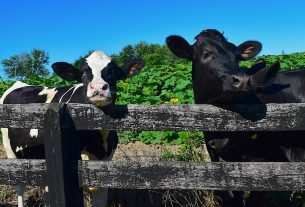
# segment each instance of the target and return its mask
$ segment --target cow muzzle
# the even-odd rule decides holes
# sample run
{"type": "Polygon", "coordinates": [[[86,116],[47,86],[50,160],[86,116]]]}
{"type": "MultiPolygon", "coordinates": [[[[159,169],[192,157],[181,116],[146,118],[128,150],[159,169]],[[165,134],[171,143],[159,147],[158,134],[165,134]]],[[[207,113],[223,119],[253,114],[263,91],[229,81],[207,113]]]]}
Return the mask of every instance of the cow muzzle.
{"type": "Polygon", "coordinates": [[[248,91],[250,87],[250,78],[248,76],[241,74],[243,75],[232,75],[231,78],[231,86],[237,91],[248,91]]]}
{"type": "Polygon", "coordinates": [[[112,100],[112,98],[110,88],[108,83],[104,82],[99,82],[95,81],[97,82],[92,82],[88,84],[87,92],[87,96],[91,102],[97,106],[103,106],[111,104],[112,100]]]}

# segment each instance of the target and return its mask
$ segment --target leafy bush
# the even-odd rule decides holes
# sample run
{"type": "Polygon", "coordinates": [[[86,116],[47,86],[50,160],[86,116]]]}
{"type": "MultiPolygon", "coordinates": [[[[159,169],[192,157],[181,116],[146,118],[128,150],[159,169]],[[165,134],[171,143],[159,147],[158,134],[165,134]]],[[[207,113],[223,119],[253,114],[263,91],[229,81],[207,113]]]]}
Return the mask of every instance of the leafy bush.
{"type": "MultiPolygon", "coordinates": [[[[118,89],[117,87],[118,95],[117,104],[189,104],[194,103],[191,79],[191,64],[180,64],[182,63],[174,65],[146,66],[140,74],[130,79],[127,79],[118,83],[118,89]]],[[[123,143],[138,140],[144,143],[151,144],[183,144],[187,140],[183,133],[165,132],[134,132],[126,131],[120,133],[120,137],[123,143]]]]}
{"type": "MultiPolygon", "coordinates": [[[[167,49],[162,46],[153,45],[151,46],[143,42],[135,46],[131,46],[125,50],[132,50],[133,58],[142,57],[146,60],[146,65],[141,73],[134,77],[119,82],[117,86],[117,104],[194,104],[191,77],[191,63],[180,61],[180,62],[170,55],[167,49]],[[159,51],[162,56],[156,53],[159,51]],[[163,55],[167,58],[162,59],[163,55]]],[[[192,140],[199,141],[198,136],[202,137],[202,133],[178,132],[142,132],[124,131],[119,134],[121,142],[126,143],[140,140],[145,143],[160,144],[185,144],[190,147],[192,140]]],[[[273,56],[261,56],[269,65],[278,60],[281,62],[282,71],[290,70],[293,68],[305,67],[305,53],[295,53],[297,54],[273,56]]],[[[32,85],[40,85],[52,87],[55,86],[69,86],[75,83],[65,81],[54,74],[52,77],[33,77],[21,80],[32,85]]],[[[13,81],[2,81],[0,84],[0,95],[14,83],[13,81]]],[[[256,59],[240,63],[244,67],[250,67],[258,57],[256,59]]],[[[115,56],[115,58],[123,62],[128,55],[123,51],[121,56],[115,56]]],[[[81,62],[85,56],[79,58],[76,62],[81,62]]]]}
{"type": "Polygon", "coordinates": [[[257,58],[253,59],[249,61],[241,62],[241,64],[240,65],[248,68],[258,59],[264,59],[266,62],[268,67],[276,61],[279,61],[281,64],[281,71],[288,71],[293,69],[304,68],[305,66],[305,52],[302,53],[296,53],[288,55],[269,55],[261,56],[257,58]]]}

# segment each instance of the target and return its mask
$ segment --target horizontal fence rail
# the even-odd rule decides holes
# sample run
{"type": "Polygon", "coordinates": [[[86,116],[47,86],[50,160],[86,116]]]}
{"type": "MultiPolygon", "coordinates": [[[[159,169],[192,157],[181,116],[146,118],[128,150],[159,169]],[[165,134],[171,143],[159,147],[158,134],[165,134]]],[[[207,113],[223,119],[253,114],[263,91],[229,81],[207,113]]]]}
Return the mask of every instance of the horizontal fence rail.
{"type": "Polygon", "coordinates": [[[22,105],[16,104],[11,104],[7,105],[0,105],[0,127],[8,127],[8,126],[12,128],[34,128],[38,129],[43,128],[43,126],[44,118],[49,106],[48,104],[20,104],[22,105]]]}
{"type": "MultiPolygon", "coordinates": [[[[141,105],[113,106],[103,109],[96,108],[96,106],[80,104],[68,104],[68,110],[76,128],[80,130],[95,130],[99,129],[118,130],[151,131],[161,131],[165,130],[182,131],[276,131],[305,130],[305,104],[280,104],[258,105],[244,105],[226,106],[229,110],[224,109],[209,105],[159,105],[145,106],[141,105]]],[[[26,105],[0,105],[0,112],[1,116],[0,123],[0,127],[23,128],[43,128],[44,117],[49,105],[47,104],[28,104],[26,105]]]]}
{"type": "MultiPolygon", "coordinates": [[[[222,162],[216,163],[202,163],[198,164],[194,163],[178,162],[125,162],[113,161],[109,162],[87,161],[79,161],[78,166],[80,185],[84,187],[106,187],[117,188],[140,189],[194,189],[217,190],[243,190],[248,191],[252,190],[265,191],[282,191],[289,190],[298,191],[305,190],[305,163],[226,163],[222,162]]],[[[46,183],[46,169],[44,160],[0,160],[0,183],[11,185],[20,184],[44,186],[46,183]]]]}
{"type": "Polygon", "coordinates": [[[305,162],[286,163],[260,162],[242,163],[238,162],[230,163],[221,162],[209,163],[163,162],[124,162],[80,161],[80,147],[81,140],[79,136],[74,136],[77,130],[122,130],[145,131],[163,131],[167,130],[180,131],[212,131],[216,132],[237,131],[292,131],[305,130],[305,104],[236,105],[228,106],[194,105],[153,105],[147,106],[139,105],[111,106],[100,109],[92,105],[78,104],[59,104],[36,104],[0,105],[0,128],[27,128],[43,130],[46,160],[16,160],[12,159],[0,160],[0,183],[11,185],[17,184],[47,186],[49,187],[50,207],[84,206],[82,187],[101,187],[139,189],[184,189],[270,191],[298,191],[305,190],[305,162]]]}
{"type": "Polygon", "coordinates": [[[305,130],[305,104],[281,104],[259,105],[243,105],[225,106],[230,109],[228,110],[209,105],[154,105],[148,106],[138,105],[118,106],[112,107],[108,114],[106,109],[104,114],[101,110],[91,105],[69,104],[68,107],[71,116],[77,129],[107,129],[116,130],[155,131],[171,130],[176,131],[276,131],[299,130],[305,130]]]}
{"type": "Polygon", "coordinates": [[[45,160],[30,160],[10,159],[0,159],[0,183],[9,185],[24,184],[32,186],[45,186],[46,182],[46,165],[45,160]]]}

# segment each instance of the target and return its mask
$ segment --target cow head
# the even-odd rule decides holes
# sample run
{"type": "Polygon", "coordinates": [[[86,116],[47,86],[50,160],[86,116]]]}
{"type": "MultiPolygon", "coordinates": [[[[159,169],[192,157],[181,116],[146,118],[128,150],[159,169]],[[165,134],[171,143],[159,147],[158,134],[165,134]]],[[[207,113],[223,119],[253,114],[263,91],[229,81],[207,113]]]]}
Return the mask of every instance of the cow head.
{"type": "Polygon", "coordinates": [[[100,51],[94,51],[90,56],[86,58],[86,61],[80,70],[76,69],[73,65],[63,62],[58,62],[53,64],[52,67],[55,73],[59,76],[65,80],[82,82],[86,90],[86,95],[88,100],[92,103],[98,106],[103,106],[111,104],[115,99],[116,81],[131,77],[135,75],[140,72],[144,65],[143,60],[133,60],[126,63],[121,67],[120,67],[108,56],[104,53],[100,51]]]}
{"type": "Polygon", "coordinates": [[[179,36],[169,36],[166,41],[169,48],[173,53],[179,57],[192,61],[193,65],[192,74],[194,95],[195,97],[195,103],[222,103],[229,98],[237,91],[244,91],[248,90],[249,76],[245,71],[240,68],[238,62],[242,60],[248,60],[256,56],[260,51],[262,47],[261,43],[254,41],[247,41],[238,46],[235,45],[227,41],[225,37],[219,31],[210,29],[202,32],[195,37],[196,41],[192,46],[183,38],[179,36]]]}
{"type": "MultiPolygon", "coordinates": [[[[249,82],[248,86],[248,90],[250,91],[259,92],[263,92],[271,86],[273,86],[273,82],[275,78],[280,70],[280,62],[276,61],[276,62],[271,65],[271,66],[267,68],[266,66],[262,68],[260,67],[257,68],[253,70],[253,65],[252,67],[249,71],[249,75],[250,74],[248,82],[249,82]],[[252,72],[251,70],[252,68],[252,72]]],[[[283,88],[287,87],[287,85],[282,85],[283,88]]]]}

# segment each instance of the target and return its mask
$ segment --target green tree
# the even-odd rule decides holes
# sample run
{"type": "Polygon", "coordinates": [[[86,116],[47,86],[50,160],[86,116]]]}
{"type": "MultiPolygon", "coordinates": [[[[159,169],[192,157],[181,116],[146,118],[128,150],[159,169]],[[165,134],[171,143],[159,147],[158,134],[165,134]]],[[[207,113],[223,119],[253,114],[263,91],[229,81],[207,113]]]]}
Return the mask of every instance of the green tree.
{"type": "Polygon", "coordinates": [[[46,76],[50,73],[49,72],[45,65],[49,64],[49,56],[47,52],[43,50],[38,49],[34,49],[29,53],[25,53],[13,56],[8,59],[6,59],[1,62],[4,67],[4,70],[6,74],[9,78],[28,78],[34,76],[46,76]]]}
{"type": "Polygon", "coordinates": [[[145,65],[148,66],[172,65],[179,63],[183,63],[187,64],[187,61],[180,58],[178,58],[172,54],[168,48],[164,45],[154,44],[148,43],[144,41],[142,41],[134,45],[128,45],[123,48],[119,54],[113,54],[111,57],[120,65],[129,60],[136,58],[142,59],[145,61],[145,65]]]}
{"type": "Polygon", "coordinates": [[[80,69],[85,62],[87,57],[90,55],[91,55],[92,52],[94,52],[94,50],[89,50],[85,55],[81,56],[77,59],[75,60],[73,64],[75,68],[80,69]]]}
{"type": "Polygon", "coordinates": [[[119,55],[114,54],[110,56],[112,57],[112,58],[117,64],[121,65],[128,61],[129,60],[133,59],[137,56],[135,56],[135,51],[133,46],[129,44],[130,45],[125,46],[119,54],[119,55]]]}

